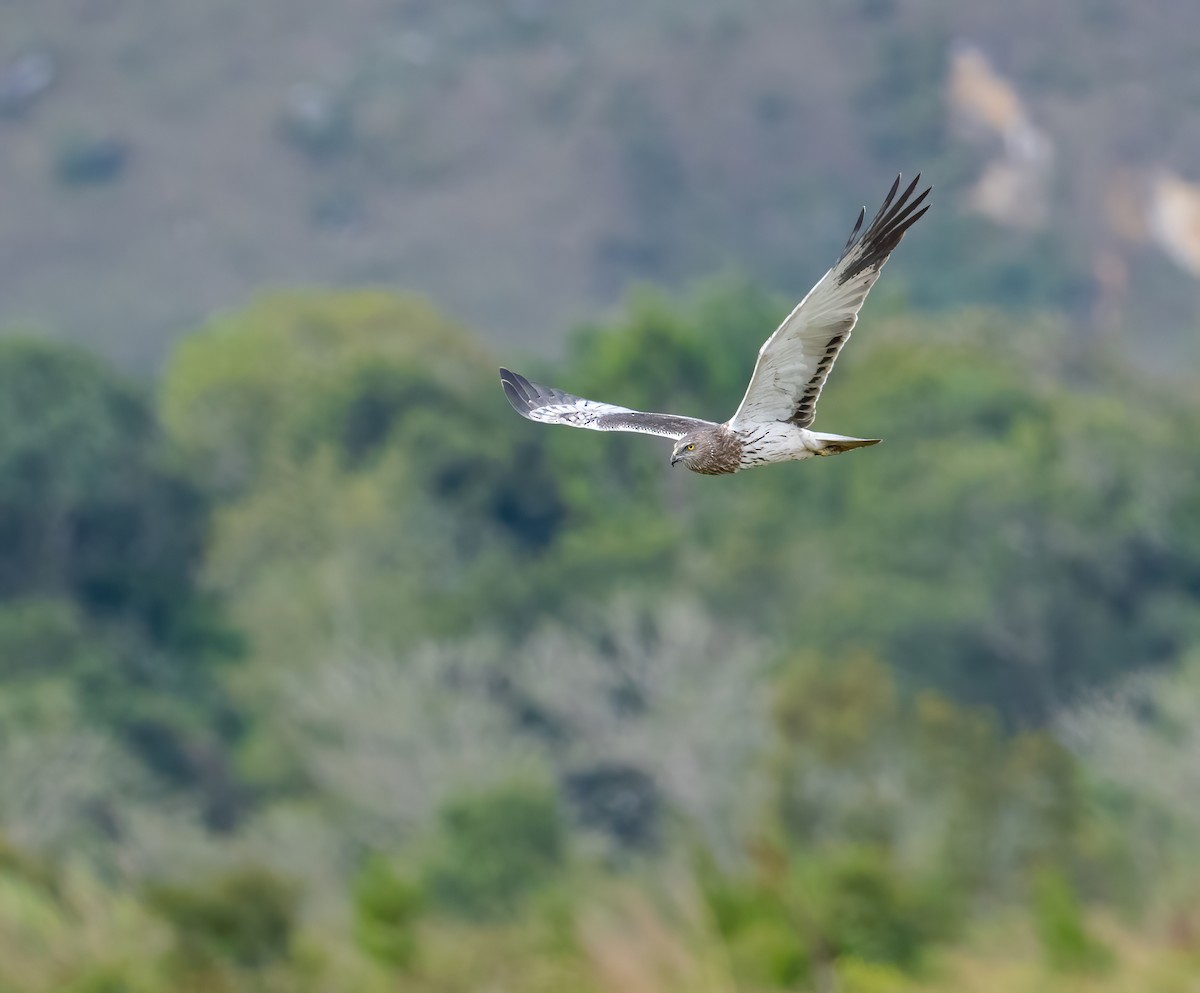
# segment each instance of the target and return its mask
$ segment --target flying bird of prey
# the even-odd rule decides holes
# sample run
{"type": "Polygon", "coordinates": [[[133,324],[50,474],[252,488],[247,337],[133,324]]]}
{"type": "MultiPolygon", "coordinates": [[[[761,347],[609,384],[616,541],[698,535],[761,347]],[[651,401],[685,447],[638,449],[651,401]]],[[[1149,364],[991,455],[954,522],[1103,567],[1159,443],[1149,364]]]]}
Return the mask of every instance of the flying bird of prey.
{"type": "Polygon", "coordinates": [[[921,206],[931,188],[912,198],[920,179],[919,174],[897,199],[899,175],[871,224],[863,232],[864,208],[839,259],[762,346],[745,396],[733,416],[722,424],[685,416],[645,412],[590,400],[532,382],[504,368],[499,371],[504,392],[514,409],[529,420],[595,430],[643,433],[674,439],[671,464],[681,463],[694,472],[717,476],[768,463],[832,455],[878,443],[878,439],[867,439],[810,431],[821,390],[836,358],[855,325],[860,310],[880,271],[906,232],[929,208],[921,206]]]}

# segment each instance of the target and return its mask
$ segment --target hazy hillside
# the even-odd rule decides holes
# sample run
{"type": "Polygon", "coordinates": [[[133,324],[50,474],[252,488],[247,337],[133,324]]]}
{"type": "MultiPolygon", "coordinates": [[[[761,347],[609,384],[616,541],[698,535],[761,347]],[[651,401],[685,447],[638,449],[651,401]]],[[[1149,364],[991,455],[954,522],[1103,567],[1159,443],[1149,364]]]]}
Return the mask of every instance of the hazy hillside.
{"type": "MultiPolygon", "coordinates": [[[[631,280],[675,283],[733,266],[792,296],[825,267],[859,204],[877,199],[895,171],[923,168],[938,187],[937,210],[895,270],[914,272],[913,302],[930,306],[981,299],[1019,306],[1049,304],[1089,314],[1097,245],[1105,239],[1098,200],[1114,168],[1165,163],[1185,176],[1200,176],[1200,12],[1181,2],[1069,0],[1048,14],[1040,3],[865,0],[844,4],[670,0],[604,3],[260,0],[68,0],[0,7],[0,324],[37,326],[91,343],[139,368],[158,364],[169,341],[213,310],[236,306],[261,284],[383,284],[420,290],[491,337],[522,345],[557,342],[567,324],[612,304],[631,280]],[[961,192],[979,170],[981,153],[948,131],[943,96],[949,46],[963,36],[983,46],[1029,101],[1030,113],[1057,144],[1048,230],[1014,233],[961,214],[961,192]]],[[[1196,287],[1161,258],[1133,252],[1130,294],[1168,337],[1195,314],[1196,287]]]]}
{"type": "Polygon", "coordinates": [[[25,0],[0,5],[0,993],[1186,993],[1200,975],[1200,390],[1200,12],[1178,0],[788,2],[784,0],[25,0]],[[897,250],[821,400],[818,429],[886,440],[876,449],[712,479],[671,468],[663,440],[544,427],[515,416],[496,382],[497,353],[536,379],[639,408],[717,415],[738,403],[764,332],[838,253],[860,204],[875,207],[898,170],[934,182],[933,208],[897,250]]]}

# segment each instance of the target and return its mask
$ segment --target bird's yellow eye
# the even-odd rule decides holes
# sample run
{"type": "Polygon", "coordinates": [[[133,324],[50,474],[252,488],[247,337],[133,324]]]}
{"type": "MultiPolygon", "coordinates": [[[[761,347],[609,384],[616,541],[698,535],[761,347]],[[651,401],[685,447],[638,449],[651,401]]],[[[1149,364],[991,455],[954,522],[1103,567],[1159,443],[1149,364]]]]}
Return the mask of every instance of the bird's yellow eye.
{"type": "Polygon", "coordinates": [[[688,451],[692,451],[696,448],[694,443],[691,443],[686,446],[686,450],[688,451]]]}

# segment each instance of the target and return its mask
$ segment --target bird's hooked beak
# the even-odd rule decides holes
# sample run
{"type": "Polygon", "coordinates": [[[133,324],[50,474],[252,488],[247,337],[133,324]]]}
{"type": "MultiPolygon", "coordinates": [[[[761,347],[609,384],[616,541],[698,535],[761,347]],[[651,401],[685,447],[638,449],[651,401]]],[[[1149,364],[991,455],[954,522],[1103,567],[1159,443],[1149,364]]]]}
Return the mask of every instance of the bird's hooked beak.
{"type": "Polygon", "coordinates": [[[671,465],[673,466],[683,459],[678,450],[672,452],[672,455],[670,461],[671,465]]]}

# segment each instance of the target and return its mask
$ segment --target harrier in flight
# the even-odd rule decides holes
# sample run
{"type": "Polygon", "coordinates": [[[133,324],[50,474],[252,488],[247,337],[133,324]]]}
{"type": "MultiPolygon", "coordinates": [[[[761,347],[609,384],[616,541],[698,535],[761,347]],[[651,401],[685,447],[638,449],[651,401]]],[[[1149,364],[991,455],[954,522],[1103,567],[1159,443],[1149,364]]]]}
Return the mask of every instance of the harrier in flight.
{"type": "Polygon", "coordinates": [[[586,399],[532,382],[506,369],[500,369],[501,384],[511,405],[522,416],[535,421],[601,431],[619,431],[657,435],[675,440],[670,463],[681,463],[694,472],[711,475],[726,474],[768,463],[832,455],[878,443],[878,439],[865,439],[810,431],[821,390],[836,358],[855,325],[860,310],[880,271],[906,232],[929,208],[921,206],[931,188],[912,198],[920,179],[919,174],[897,199],[899,176],[869,227],[863,232],[864,208],[837,263],[824,276],[761,347],[746,394],[733,416],[723,424],[679,415],[644,412],[586,399]]]}

